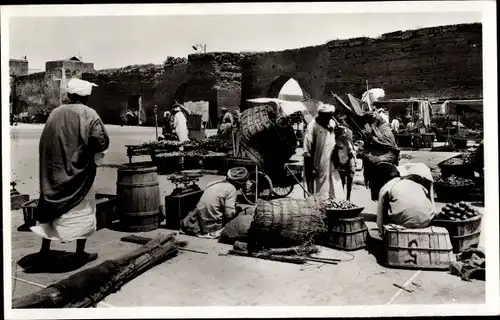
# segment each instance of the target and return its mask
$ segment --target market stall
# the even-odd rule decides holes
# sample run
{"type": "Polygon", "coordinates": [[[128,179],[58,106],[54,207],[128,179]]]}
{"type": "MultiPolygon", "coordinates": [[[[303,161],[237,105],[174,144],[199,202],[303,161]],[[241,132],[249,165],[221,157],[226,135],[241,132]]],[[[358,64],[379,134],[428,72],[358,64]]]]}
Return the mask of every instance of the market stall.
{"type": "Polygon", "coordinates": [[[399,119],[399,129],[395,136],[398,146],[402,147],[425,148],[432,148],[435,138],[435,134],[431,127],[432,117],[431,119],[432,110],[432,106],[429,100],[413,99],[393,99],[389,100],[383,100],[374,102],[374,105],[378,108],[384,108],[388,110],[390,119],[399,119]],[[417,127],[415,119],[421,119],[421,122],[417,127]],[[408,126],[409,121],[413,123],[413,125],[408,126]]]}
{"type": "Polygon", "coordinates": [[[483,100],[445,100],[439,111],[440,116],[436,120],[441,125],[438,125],[439,136],[445,137],[446,144],[455,149],[466,149],[468,141],[481,141],[483,138],[483,100]]]}

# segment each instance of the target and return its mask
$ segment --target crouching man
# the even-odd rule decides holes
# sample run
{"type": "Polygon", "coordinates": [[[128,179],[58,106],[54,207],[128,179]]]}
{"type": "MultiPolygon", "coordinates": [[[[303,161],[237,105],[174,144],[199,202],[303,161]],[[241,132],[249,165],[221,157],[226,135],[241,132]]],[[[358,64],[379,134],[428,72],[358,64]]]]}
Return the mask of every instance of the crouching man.
{"type": "Polygon", "coordinates": [[[236,217],[241,210],[236,207],[237,191],[244,186],[249,176],[248,170],[242,167],[237,167],[229,170],[227,174],[227,179],[213,183],[206,188],[195,209],[188,214],[181,222],[181,230],[188,235],[198,235],[213,234],[222,230],[226,223],[236,217]]]}
{"type": "Polygon", "coordinates": [[[376,167],[381,188],[379,190],[377,213],[377,223],[380,235],[383,236],[383,225],[393,223],[408,228],[425,228],[429,226],[436,213],[433,192],[433,181],[428,167],[423,164],[408,164],[403,166],[397,167],[389,163],[379,163],[376,167]]]}

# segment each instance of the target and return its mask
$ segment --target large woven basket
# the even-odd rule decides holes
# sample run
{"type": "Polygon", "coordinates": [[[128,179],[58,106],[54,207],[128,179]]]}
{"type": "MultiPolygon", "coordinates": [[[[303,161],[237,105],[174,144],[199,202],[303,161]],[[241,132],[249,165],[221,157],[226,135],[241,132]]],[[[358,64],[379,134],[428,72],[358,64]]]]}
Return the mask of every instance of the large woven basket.
{"type": "Polygon", "coordinates": [[[317,243],[328,229],[325,223],[325,214],[321,209],[316,199],[312,197],[305,200],[291,199],[287,198],[267,201],[260,200],[257,205],[255,214],[248,235],[248,245],[249,251],[254,252],[268,248],[280,248],[317,243]]]}
{"type": "Polygon", "coordinates": [[[287,162],[294,154],[297,146],[295,133],[293,127],[286,121],[286,117],[282,117],[274,112],[272,107],[265,105],[263,106],[257,106],[246,110],[241,114],[240,121],[241,142],[248,149],[250,157],[260,166],[266,168],[278,168],[287,162]]]}

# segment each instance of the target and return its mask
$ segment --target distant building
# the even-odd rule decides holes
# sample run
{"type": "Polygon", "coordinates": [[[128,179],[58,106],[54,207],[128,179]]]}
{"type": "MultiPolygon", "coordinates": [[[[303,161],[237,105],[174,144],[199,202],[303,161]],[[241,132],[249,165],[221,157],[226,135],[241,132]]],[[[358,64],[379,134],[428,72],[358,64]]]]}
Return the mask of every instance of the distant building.
{"type": "Polygon", "coordinates": [[[66,59],[46,62],[45,71],[34,72],[29,69],[28,60],[23,60],[11,59],[9,63],[11,79],[11,112],[17,114],[23,112],[27,112],[31,114],[48,114],[51,110],[59,105],[65,100],[67,84],[70,78],[80,78],[83,73],[94,72],[94,63],[87,63],[76,57],[71,57],[66,59]]]}

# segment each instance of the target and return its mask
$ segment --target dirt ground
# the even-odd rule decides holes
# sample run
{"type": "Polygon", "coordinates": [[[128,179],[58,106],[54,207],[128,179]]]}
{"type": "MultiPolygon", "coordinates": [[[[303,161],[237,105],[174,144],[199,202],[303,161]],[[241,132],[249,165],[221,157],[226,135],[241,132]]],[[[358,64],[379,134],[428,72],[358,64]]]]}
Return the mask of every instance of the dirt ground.
{"type": "MultiPolygon", "coordinates": [[[[177,235],[179,239],[188,241],[188,248],[206,252],[206,254],[183,251],[176,257],[148,271],[125,285],[122,290],[109,296],[98,307],[153,306],[309,306],[357,305],[485,303],[485,283],[481,281],[466,282],[444,271],[421,271],[386,268],[378,264],[375,258],[365,250],[346,252],[321,247],[321,255],[341,258],[339,265],[325,265],[313,263],[304,266],[235,256],[221,256],[231,247],[212,240],[177,235]],[[393,284],[404,285],[414,290],[411,294],[398,288],[393,284]]],[[[16,229],[23,224],[22,210],[11,211],[12,253],[12,296],[17,297],[34,292],[64,278],[73,273],[117,257],[138,247],[134,244],[121,242],[120,238],[126,233],[109,229],[98,230],[88,241],[88,251],[99,252],[99,259],[93,263],[68,270],[55,268],[52,272],[40,272],[30,262],[39,248],[41,240],[30,232],[20,232],[16,229]]],[[[31,199],[38,198],[38,141],[43,125],[20,125],[11,128],[11,179],[19,181],[17,188],[21,193],[29,194],[31,199]]],[[[155,138],[154,128],[107,126],[112,142],[104,166],[99,169],[96,181],[97,192],[116,194],[116,165],[128,162],[124,145],[135,144],[155,138]]],[[[369,193],[362,184],[362,174],[358,171],[351,200],[365,209],[365,215],[369,229],[374,229],[375,203],[370,200],[369,193]]],[[[432,167],[441,161],[456,154],[422,151],[403,152],[412,156],[411,162],[423,162],[432,167]]],[[[160,188],[163,197],[171,193],[174,187],[165,176],[159,176],[160,188]]],[[[53,243],[53,248],[63,254],[74,251],[75,243],[53,243]]],[[[204,176],[199,183],[201,189],[220,176],[204,176]]],[[[301,187],[296,186],[291,197],[303,198],[301,187]]],[[[143,233],[150,237],[170,231],[164,229],[143,233]]],[[[485,244],[482,236],[481,245],[485,244]]]]}

